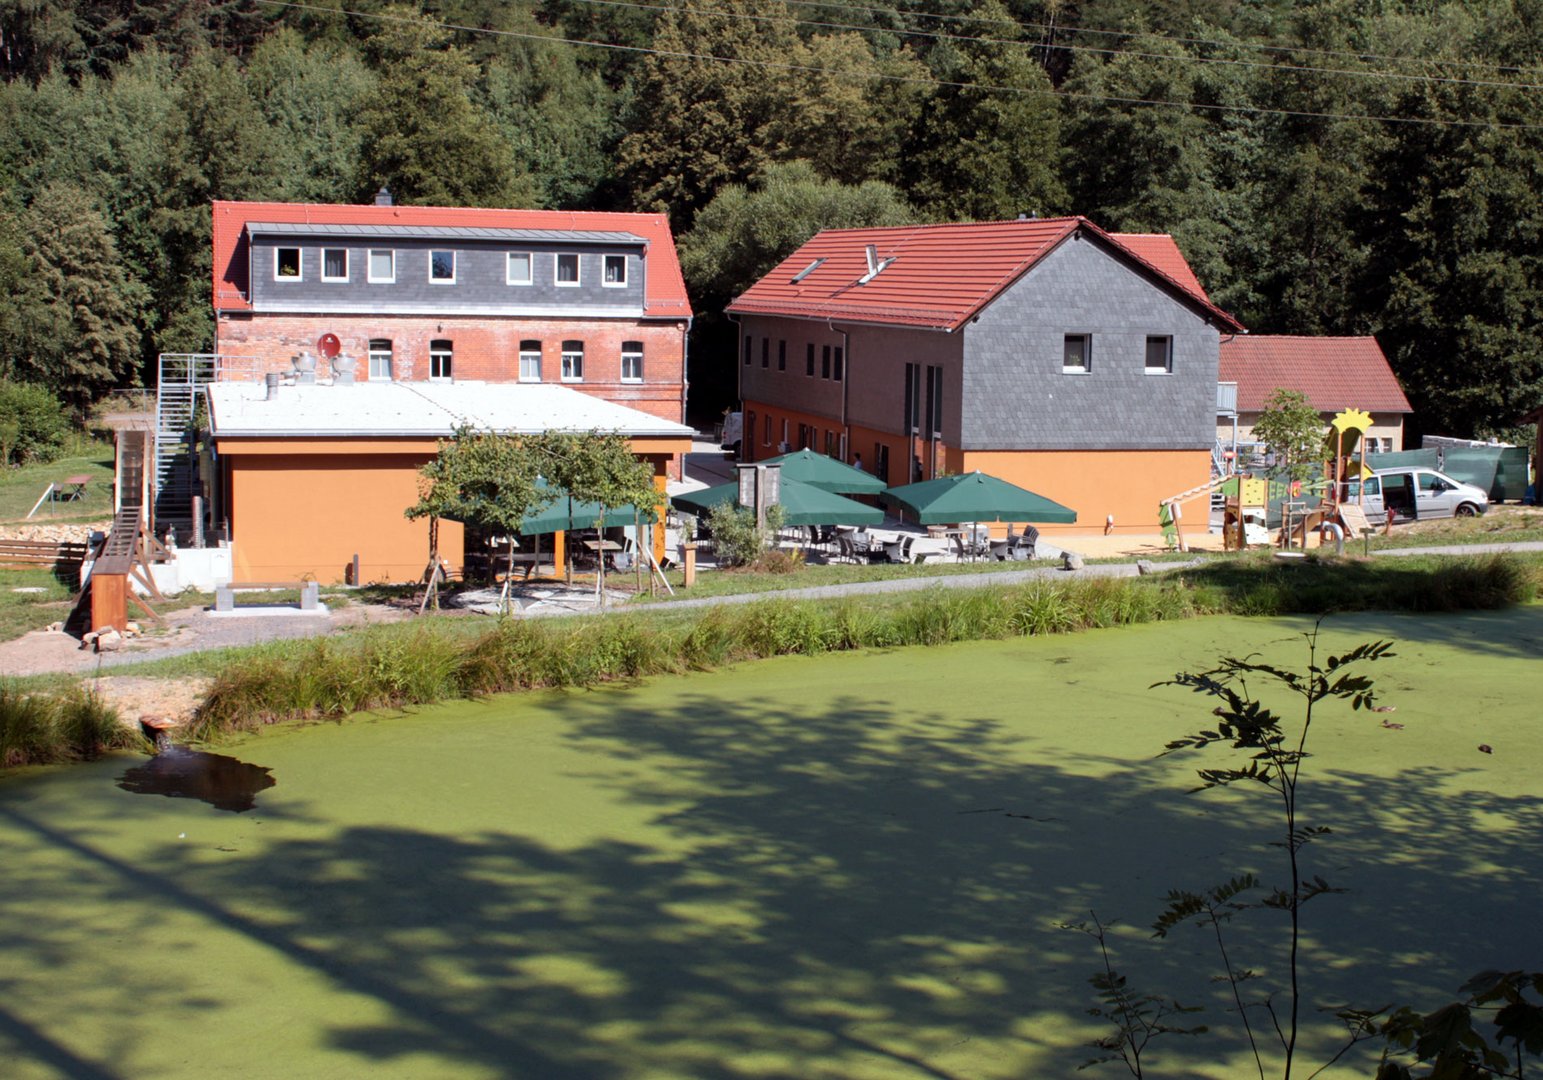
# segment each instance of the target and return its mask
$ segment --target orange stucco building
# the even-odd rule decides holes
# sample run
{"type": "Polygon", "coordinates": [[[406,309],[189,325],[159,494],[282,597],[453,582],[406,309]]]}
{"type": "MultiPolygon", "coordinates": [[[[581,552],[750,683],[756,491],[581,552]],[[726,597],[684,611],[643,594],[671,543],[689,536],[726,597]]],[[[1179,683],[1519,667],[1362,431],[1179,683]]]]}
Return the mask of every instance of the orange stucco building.
{"type": "MultiPolygon", "coordinates": [[[[479,384],[415,388],[388,383],[373,386],[285,385],[271,390],[260,382],[229,382],[209,387],[211,432],[217,457],[222,511],[230,524],[234,581],[242,582],[314,579],[328,585],[347,580],[357,557],[360,583],[416,581],[426,570],[429,547],[428,520],[408,521],[403,512],[418,501],[419,470],[437,453],[439,442],[462,424],[510,434],[555,430],[622,432],[637,454],[652,464],[661,497],[669,463],[689,449],[691,429],[561,387],[479,384]]],[[[463,528],[457,522],[441,521],[438,549],[453,571],[464,563],[463,528]]]]}

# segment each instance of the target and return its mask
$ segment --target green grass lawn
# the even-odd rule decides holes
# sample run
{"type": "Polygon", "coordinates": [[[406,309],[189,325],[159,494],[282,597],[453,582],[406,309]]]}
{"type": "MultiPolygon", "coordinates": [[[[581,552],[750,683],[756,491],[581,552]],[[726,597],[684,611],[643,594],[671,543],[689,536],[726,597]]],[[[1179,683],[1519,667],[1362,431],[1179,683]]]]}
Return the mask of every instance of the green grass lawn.
{"type": "Polygon", "coordinates": [[[92,477],[85,496],[76,502],[45,502],[30,521],[34,523],[78,523],[105,520],[112,515],[112,485],[114,481],[114,451],[111,443],[90,441],[77,437],[67,456],[46,465],[30,465],[13,469],[0,469],[0,523],[18,523],[27,520],[26,516],[50,483],[61,482],[70,476],[85,475],[92,477]]]}
{"type": "MultiPolygon", "coordinates": [[[[113,783],[134,758],[0,779],[0,849],[6,852],[0,943],[7,960],[0,1051],[7,1077],[287,1077],[911,1080],[1072,1077],[1101,1028],[1086,1014],[1097,957],[1090,941],[1057,925],[1088,914],[1115,921],[1115,962],[1139,988],[1203,1005],[1212,1034],[1155,1044],[1147,1076],[1231,1079],[1252,1072],[1205,935],[1184,929],[1159,944],[1147,929],[1169,887],[1204,887],[1247,869],[1280,880],[1269,807],[1234,792],[1193,793],[1198,756],[1156,757],[1164,742],[1208,723],[1206,700],[1149,685],[1231,650],[1300,665],[1303,621],[1221,618],[1055,637],[778,660],[600,690],[521,695],[263,733],[229,749],[277,778],[249,814],[224,813],[195,800],[128,794],[113,783]]],[[[1321,713],[1305,792],[1306,822],[1335,828],[1306,851],[1307,869],[1349,892],[1317,898],[1306,911],[1307,1063],[1320,1064],[1336,1041],[1317,1004],[1443,1004],[1467,975],[1489,965],[1540,967],[1543,800],[1535,765],[1543,745],[1527,693],[1543,644],[1543,607],[1440,617],[1358,615],[1330,621],[1330,647],[1390,636],[1398,656],[1370,669],[1394,714],[1321,713]]],[[[1250,912],[1230,929],[1234,956],[1275,986],[1282,975],[1277,918],[1250,912]]],[[[1365,1055],[1324,1076],[1370,1076],[1365,1055]]]]}

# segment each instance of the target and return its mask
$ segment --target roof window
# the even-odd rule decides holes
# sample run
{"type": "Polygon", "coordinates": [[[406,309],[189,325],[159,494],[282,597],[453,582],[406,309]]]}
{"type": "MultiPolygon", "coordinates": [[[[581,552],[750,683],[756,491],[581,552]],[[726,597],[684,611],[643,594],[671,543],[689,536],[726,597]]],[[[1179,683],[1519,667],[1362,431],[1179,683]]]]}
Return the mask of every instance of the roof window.
{"type": "Polygon", "coordinates": [[[791,280],[790,284],[798,284],[823,264],[827,260],[822,257],[814,260],[802,270],[795,274],[791,280]]]}

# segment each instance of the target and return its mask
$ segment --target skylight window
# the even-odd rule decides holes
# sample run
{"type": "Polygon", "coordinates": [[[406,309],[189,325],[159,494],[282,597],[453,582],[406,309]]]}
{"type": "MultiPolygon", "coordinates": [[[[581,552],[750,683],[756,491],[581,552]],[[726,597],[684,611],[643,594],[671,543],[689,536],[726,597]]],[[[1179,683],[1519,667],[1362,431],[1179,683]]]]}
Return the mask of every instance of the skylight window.
{"type": "Polygon", "coordinates": [[[799,283],[812,273],[824,263],[826,259],[822,257],[814,260],[807,266],[792,278],[790,283],[795,284],[799,283]]]}

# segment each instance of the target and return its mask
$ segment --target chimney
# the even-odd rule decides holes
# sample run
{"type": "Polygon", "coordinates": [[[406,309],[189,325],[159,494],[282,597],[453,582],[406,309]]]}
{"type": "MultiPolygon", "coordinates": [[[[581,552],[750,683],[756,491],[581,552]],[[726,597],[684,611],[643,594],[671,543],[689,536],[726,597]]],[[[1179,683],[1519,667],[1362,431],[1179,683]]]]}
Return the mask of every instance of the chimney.
{"type": "Polygon", "coordinates": [[[383,184],[376,194],[374,200],[374,205],[388,207],[394,205],[393,198],[387,186],[383,184]]]}
{"type": "Polygon", "coordinates": [[[270,372],[265,375],[266,396],[264,400],[272,401],[277,399],[279,391],[280,377],[277,372],[270,372]]]}
{"type": "Polygon", "coordinates": [[[865,250],[867,267],[867,276],[870,278],[878,272],[879,266],[877,256],[876,246],[871,244],[866,246],[865,250]]]}

